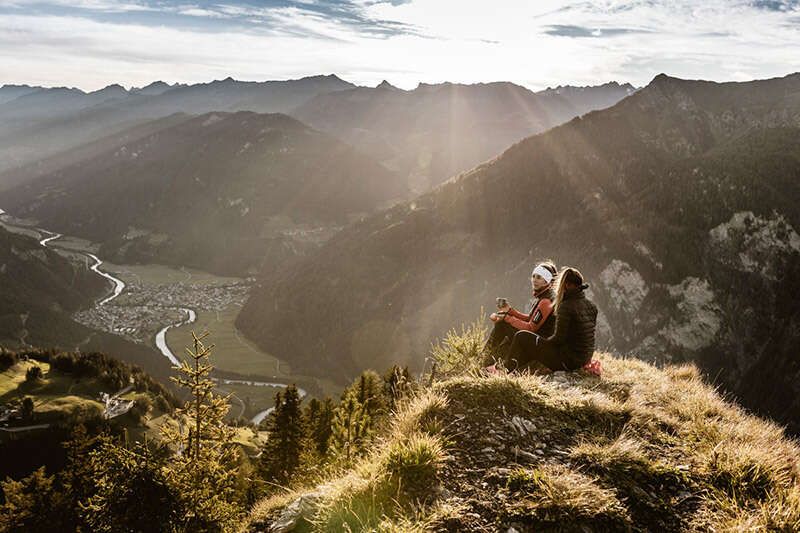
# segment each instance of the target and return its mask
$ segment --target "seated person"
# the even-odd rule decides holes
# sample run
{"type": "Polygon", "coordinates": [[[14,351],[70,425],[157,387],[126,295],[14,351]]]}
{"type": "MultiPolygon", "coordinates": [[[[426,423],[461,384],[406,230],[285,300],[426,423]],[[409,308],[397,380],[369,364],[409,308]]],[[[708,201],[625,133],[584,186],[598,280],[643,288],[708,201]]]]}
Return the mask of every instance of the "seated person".
{"type": "Polygon", "coordinates": [[[509,349],[507,358],[509,370],[530,370],[535,372],[542,367],[552,371],[579,369],[591,361],[595,346],[595,333],[597,314],[597,308],[586,296],[584,292],[588,287],[582,275],[577,269],[568,267],[563,269],[559,277],[554,308],[556,318],[555,333],[548,338],[525,330],[516,333],[509,349]]]}
{"type": "Polygon", "coordinates": [[[557,270],[552,262],[546,261],[538,264],[533,270],[531,276],[531,283],[533,295],[531,313],[524,314],[506,305],[500,307],[497,313],[491,313],[490,318],[494,323],[494,327],[484,348],[485,359],[483,365],[490,365],[484,369],[491,374],[496,371],[494,360],[505,360],[507,353],[515,334],[519,331],[526,331],[544,336],[550,336],[555,330],[555,321],[552,313],[554,297],[553,285],[557,270]]]}

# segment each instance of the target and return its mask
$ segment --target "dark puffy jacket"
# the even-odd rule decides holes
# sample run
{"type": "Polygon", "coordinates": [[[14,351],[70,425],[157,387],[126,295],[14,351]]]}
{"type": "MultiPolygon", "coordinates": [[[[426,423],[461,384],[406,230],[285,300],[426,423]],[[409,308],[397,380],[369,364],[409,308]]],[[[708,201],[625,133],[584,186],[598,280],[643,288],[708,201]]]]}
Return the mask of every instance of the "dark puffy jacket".
{"type": "Polygon", "coordinates": [[[589,286],[584,284],[580,289],[565,292],[562,302],[556,310],[556,320],[555,333],[545,341],[554,344],[557,348],[566,366],[570,369],[580,368],[591,360],[595,346],[595,330],[597,314],[597,307],[585,297],[584,289],[589,286]]]}

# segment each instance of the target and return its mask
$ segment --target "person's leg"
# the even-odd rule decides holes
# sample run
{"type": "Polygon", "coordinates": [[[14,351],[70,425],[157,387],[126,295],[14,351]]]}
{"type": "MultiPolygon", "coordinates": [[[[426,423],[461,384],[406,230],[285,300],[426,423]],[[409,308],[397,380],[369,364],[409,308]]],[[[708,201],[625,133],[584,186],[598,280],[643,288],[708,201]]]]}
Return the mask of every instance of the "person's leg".
{"type": "Polygon", "coordinates": [[[504,359],[512,338],[517,331],[514,327],[504,321],[495,322],[491,333],[483,348],[484,360],[482,365],[486,366],[495,364],[496,360],[500,360],[504,359]]]}
{"type": "Polygon", "coordinates": [[[536,346],[538,336],[534,333],[529,331],[519,330],[514,336],[510,347],[503,362],[506,368],[510,371],[520,369],[527,364],[536,346]]]}
{"type": "Polygon", "coordinates": [[[544,367],[550,371],[561,371],[566,369],[563,358],[557,348],[550,344],[540,343],[532,349],[529,354],[529,358],[526,362],[526,368],[531,372],[536,371],[537,367],[544,367]]]}

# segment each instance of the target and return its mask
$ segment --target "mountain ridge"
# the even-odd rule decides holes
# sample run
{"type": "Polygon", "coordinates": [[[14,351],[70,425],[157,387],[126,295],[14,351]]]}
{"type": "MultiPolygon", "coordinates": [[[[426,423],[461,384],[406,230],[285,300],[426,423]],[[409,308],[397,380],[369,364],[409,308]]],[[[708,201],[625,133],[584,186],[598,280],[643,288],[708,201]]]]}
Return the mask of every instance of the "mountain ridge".
{"type": "Polygon", "coordinates": [[[346,229],[306,260],[292,265],[291,271],[262,272],[261,283],[236,321],[241,330],[263,348],[297,365],[338,371],[345,382],[370,361],[399,361],[420,368],[427,344],[441,331],[472,318],[498,294],[523,294],[531,264],[545,256],[581,268],[592,286],[592,297],[601,309],[598,327],[600,345],[662,362],[692,360],[750,406],[789,425],[794,433],[800,428],[800,406],[795,401],[798,379],[789,356],[798,339],[792,336],[800,311],[779,295],[794,286],[798,266],[800,215],[793,199],[800,196],[794,176],[800,171],[800,76],[790,76],[751,84],[692,84],[661,78],[606,110],[594,111],[513,145],[499,156],[446,182],[431,192],[346,229]],[[319,309],[332,319],[317,329],[317,338],[301,338],[287,317],[304,313],[304,309],[319,309]],[[754,368],[771,369],[759,380],[760,392],[748,388],[747,376],[754,368]],[[757,316],[744,311],[758,294],[764,307],[757,316]],[[716,91],[725,93],[719,104],[706,105],[716,91]],[[774,270],[772,277],[758,277],[761,267],[774,270]],[[385,338],[378,351],[369,339],[385,338]],[[730,293],[730,285],[749,289],[730,293]],[[737,353],[735,361],[726,360],[726,353],[737,353]],[[535,201],[544,192],[546,202],[535,201]]]}
{"type": "Polygon", "coordinates": [[[690,364],[659,369],[635,359],[621,359],[605,354],[594,354],[604,367],[602,378],[578,372],[531,375],[482,376],[474,372],[478,359],[471,333],[449,338],[450,372],[434,375],[390,416],[389,427],[373,447],[350,464],[256,503],[244,525],[245,531],[301,531],[361,529],[421,531],[702,531],[712,527],[733,530],[766,528],[791,529],[800,524],[800,449],[776,424],[755,418],[719,396],[690,364]]]}
{"type": "Polygon", "coordinates": [[[492,157],[513,143],[534,133],[540,132],[596,108],[612,104],[629,93],[620,86],[589,88],[579,97],[549,93],[536,93],[511,82],[464,84],[446,82],[439,84],[419,84],[413,91],[389,90],[382,84],[375,88],[359,87],[318,95],[289,113],[311,126],[337,135],[408,177],[410,187],[417,192],[421,192],[492,157]]]}
{"type": "Polygon", "coordinates": [[[1,193],[0,198],[13,214],[37,219],[43,226],[103,243],[100,255],[117,262],[164,262],[229,274],[246,275],[263,264],[278,264],[313,246],[352,219],[407,194],[403,184],[377,163],[329,135],[314,130],[285,114],[215,113],[177,119],[118,148],[119,142],[104,144],[87,158],[1,193]],[[201,221],[187,217],[186,213],[201,207],[207,212],[201,221]]]}

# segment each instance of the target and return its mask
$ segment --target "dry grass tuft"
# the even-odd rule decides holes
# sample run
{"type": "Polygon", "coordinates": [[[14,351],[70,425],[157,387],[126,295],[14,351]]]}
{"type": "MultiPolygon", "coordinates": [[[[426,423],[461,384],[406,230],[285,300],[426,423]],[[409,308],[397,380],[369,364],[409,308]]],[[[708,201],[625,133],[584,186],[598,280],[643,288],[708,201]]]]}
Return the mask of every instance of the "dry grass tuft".
{"type": "Polygon", "coordinates": [[[585,526],[591,526],[593,530],[625,531],[631,527],[631,521],[626,508],[617,497],[614,491],[600,487],[595,479],[560,465],[554,466],[546,465],[536,469],[521,469],[516,471],[509,477],[507,487],[511,493],[508,507],[503,510],[507,520],[514,521],[544,529],[556,527],[566,530],[580,530],[585,526]]]}
{"type": "Polygon", "coordinates": [[[397,438],[420,431],[433,435],[438,434],[441,430],[440,417],[446,412],[448,405],[448,397],[438,389],[427,389],[401,402],[392,418],[392,434],[397,438]]]}

